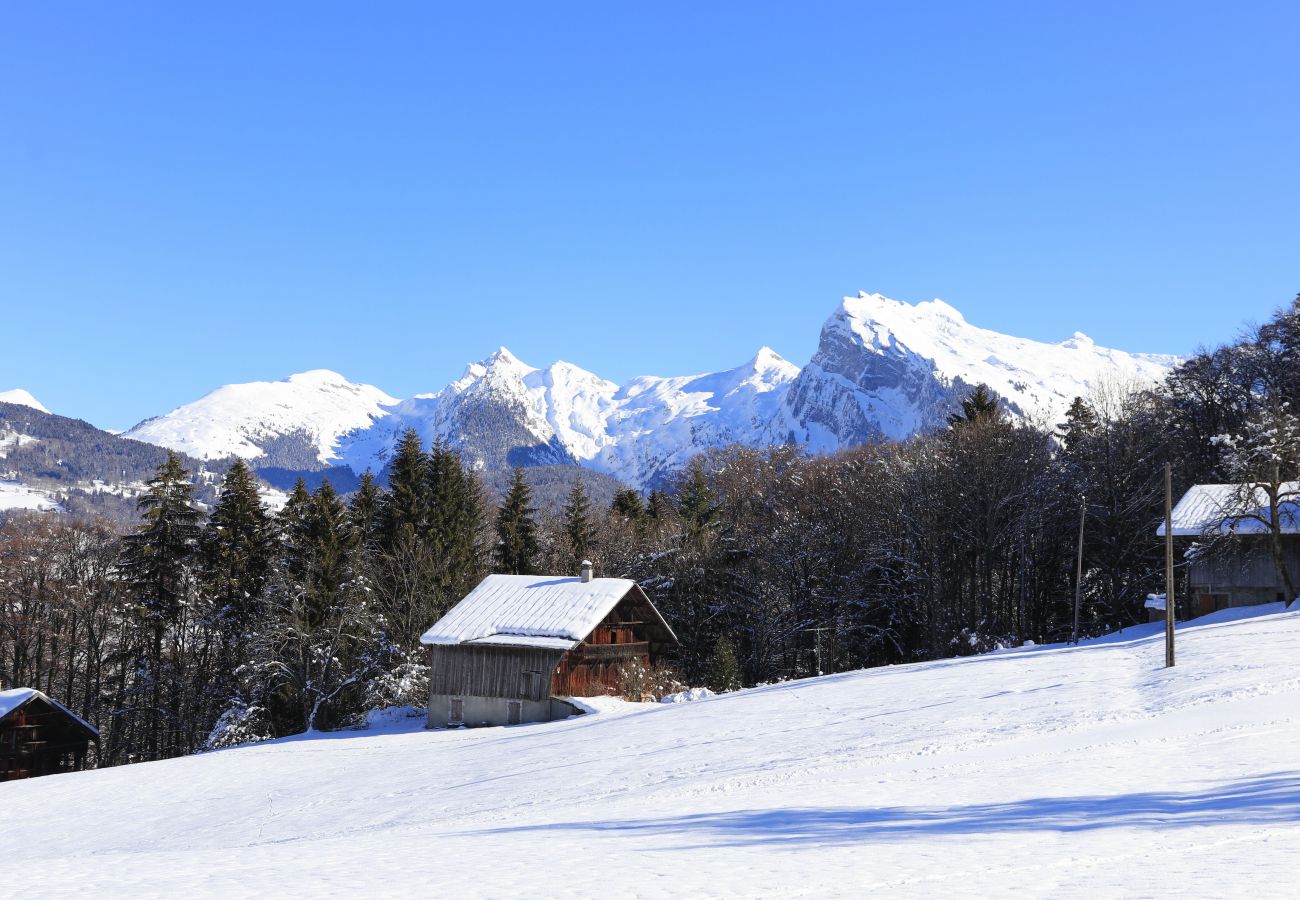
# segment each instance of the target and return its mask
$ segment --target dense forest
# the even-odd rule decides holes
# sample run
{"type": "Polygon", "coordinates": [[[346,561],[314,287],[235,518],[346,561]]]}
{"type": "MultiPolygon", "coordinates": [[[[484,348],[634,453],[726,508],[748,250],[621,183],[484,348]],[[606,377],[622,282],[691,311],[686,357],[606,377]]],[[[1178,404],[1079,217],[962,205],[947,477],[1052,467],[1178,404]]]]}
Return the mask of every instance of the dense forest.
{"type": "Polygon", "coordinates": [[[167,453],[138,500],[140,524],[134,530],[66,514],[12,514],[0,525],[0,686],[33,686],[55,695],[101,729],[100,766],[168,757],[250,740],[349,725],[377,706],[421,705],[428,686],[418,636],[488,572],[577,574],[581,559],[593,559],[598,575],[631,577],[645,587],[683,641],[663,681],[727,688],[856,668],[980,652],[996,646],[1067,639],[1072,631],[1077,529],[1084,522],[1083,633],[1105,632],[1141,620],[1145,595],[1162,584],[1163,550],[1154,533],[1163,505],[1162,465],[1173,464],[1176,494],[1195,482],[1295,478],[1300,468],[1300,298],[1232,344],[1196,353],[1154,389],[1111,383],[1074,402],[1063,422],[1036,424],[1009,418],[989,392],[977,388],[941,431],[812,458],[794,447],[730,448],[696,457],[667,490],[596,500],[580,478],[554,512],[535,501],[526,469],[517,469],[496,496],[446,446],[423,447],[414,432],[406,434],[380,484],[368,475],[345,497],[324,477],[313,491],[300,481],[279,512],[262,505],[254,473],[237,461],[225,471],[209,515],[195,503],[195,485],[181,458],[167,453]]]}

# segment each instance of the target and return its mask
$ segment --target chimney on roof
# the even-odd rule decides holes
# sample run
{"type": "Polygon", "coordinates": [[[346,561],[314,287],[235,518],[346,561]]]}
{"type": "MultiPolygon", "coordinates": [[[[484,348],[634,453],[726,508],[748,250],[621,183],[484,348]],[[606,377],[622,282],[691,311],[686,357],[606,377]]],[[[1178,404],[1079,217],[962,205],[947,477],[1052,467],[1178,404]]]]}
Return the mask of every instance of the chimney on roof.
{"type": "Polygon", "coordinates": [[[581,582],[586,583],[591,582],[593,577],[593,565],[591,561],[587,560],[583,560],[581,564],[581,582]]]}

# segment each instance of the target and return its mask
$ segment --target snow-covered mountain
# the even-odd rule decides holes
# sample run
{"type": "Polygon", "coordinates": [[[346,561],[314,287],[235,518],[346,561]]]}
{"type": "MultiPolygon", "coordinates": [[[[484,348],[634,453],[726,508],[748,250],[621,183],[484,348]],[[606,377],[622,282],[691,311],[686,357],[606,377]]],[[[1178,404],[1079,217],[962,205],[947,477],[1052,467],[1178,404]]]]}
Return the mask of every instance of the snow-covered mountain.
{"type": "Polygon", "coordinates": [[[735,443],[757,443],[780,402],[781,394],[799,370],[765,347],[745,365],[721,373],[671,378],[637,377],[620,387],[572,364],[559,361],[544,369],[530,367],[503,347],[483,361],[468,366],[463,376],[436,394],[420,395],[394,406],[386,420],[342,439],[339,459],[356,471],[382,468],[399,435],[407,428],[415,428],[427,442],[440,439],[458,448],[479,468],[497,469],[503,466],[582,463],[632,484],[652,484],[700,450],[735,443]]]}
{"type": "Polygon", "coordinates": [[[227,385],[166,414],[143,421],[128,431],[126,437],[174,449],[203,460],[236,456],[265,465],[292,468],[316,468],[333,458],[340,436],[367,427],[386,415],[386,408],[399,402],[373,386],[350,382],[330,370],[313,370],[278,381],[227,385]]]}
{"type": "Polygon", "coordinates": [[[795,441],[815,451],[829,451],[883,437],[900,438],[941,425],[975,385],[983,382],[1002,398],[1009,412],[1050,425],[1060,421],[1072,400],[1106,381],[1142,385],[1157,381],[1180,360],[1173,356],[1129,353],[1100,347],[1080,332],[1056,344],[1009,336],[969,324],[958,310],[938,299],[913,305],[876,294],[861,293],[845,299],[823,326],[817,352],[789,389],[767,436],[771,441],[795,441]]]}
{"type": "Polygon", "coordinates": [[[6,391],[0,391],[0,403],[7,403],[25,406],[47,414],[51,412],[42,404],[27,390],[20,388],[6,391]]]}
{"type": "Polygon", "coordinates": [[[126,436],[174,448],[206,460],[236,454],[262,467],[309,468],[346,464],[353,472],[382,471],[401,432],[414,427],[427,442],[442,440],[461,450],[477,467],[494,472],[515,465],[581,464],[643,488],[658,483],[699,451],[734,443],[761,445],[795,442],[822,453],[880,438],[899,438],[938,426],[974,385],[983,382],[1001,396],[1012,413],[1050,423],[1058,421],[1071,401],[1104,380],[1147,384],[1163,376],[1178,358],[1105,350],[1080,333],[1054,344],[1013,337],[968,324],[958,311],[939,299],[914,305],[864,292],[845,299],[823,326],[817,353],[803,370],[764,347],[744,365],[718,373],[673,377],[641,376],[619,385],[564,361],[539,369],[522,362],[505,348],[466,368],[463,376],[441,390],[399,401],[370,386],[351,383],[336,373],[316,370],[276,382],[225,386],[193,403],[136,426],[126,436]]]}

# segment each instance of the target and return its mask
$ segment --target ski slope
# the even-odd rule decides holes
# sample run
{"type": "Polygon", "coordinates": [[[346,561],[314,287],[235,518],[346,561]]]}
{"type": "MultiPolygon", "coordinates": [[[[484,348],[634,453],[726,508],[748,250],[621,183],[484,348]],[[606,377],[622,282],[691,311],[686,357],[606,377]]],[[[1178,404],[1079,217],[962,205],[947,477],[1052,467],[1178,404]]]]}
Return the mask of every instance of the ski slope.
{"type": "Polygon", "coordinates": [[[1276,605],[1203,618],[1179,632],[1179,666],[1165,671],[1160,626],[1145,626],[1079,647],[1046,647],[822,677],[676,705],[635,705],[601,700],[598,713],[557,723],[466,731],[426,731],[412,718],[376,730],[312,736],[177,760],[0,785],[0,859],[21,876],[23,896],[547,896],[909,896],[1295,896],[1300,859],[1300,615],[1276,605]]]}

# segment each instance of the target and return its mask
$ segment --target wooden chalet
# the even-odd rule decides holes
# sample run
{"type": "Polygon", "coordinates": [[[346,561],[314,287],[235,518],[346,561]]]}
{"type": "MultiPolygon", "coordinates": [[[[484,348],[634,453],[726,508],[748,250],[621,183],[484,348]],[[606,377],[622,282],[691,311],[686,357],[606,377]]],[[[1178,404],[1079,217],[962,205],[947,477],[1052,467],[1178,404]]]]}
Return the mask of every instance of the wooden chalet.
{"type": "Polygon", "coordinates": [[[679,641],[642,589],[629,579],[592,578],[590,564],[584,564],[582,577],[489,575],[421,638],[430,649],[430,694],[428,720],[430,727],[514,724],[564,718],[578,710],[562,698],[614,694],[624,671],[631,665],[651,666],[679,641]]]}
{"type": "MultiPolygon", "coordinates": [[[[1249,491],[1236,484],[1201,484],[1191,487],[1172,510],[1173,537],[1202,545],[1202,551],[1187,557],[1185,599],[1177,598],[1178,612],[1190,618],[1227,608],[1296,599],[1285,597],[1269,547],[1270,535],[1261,519],[1269,520],[1267,501],[1261,490],[1249,491]]],[[[1278,507],[1284,561],[1294,583],[1300,586],[1300,508],[1289,500],[1278,507]]],[[[1282,484],[1282,497],[1300,497],[1300,483],[1282,484]]],[[[1164,620],[1163,604],[1157,599],[1148,603],[1153,619],[1164,620]]],[[[1156,535],[1163,538],[1166,530],[1162,521],[1156,535]]]]}
{"type": "Polygon", "coordinates": [[[20,688],[0,692],[0,782],[80,770],[84,768],[90,742],[100,739],[97,731],[61,704],[36,689],[20,688]]]}

